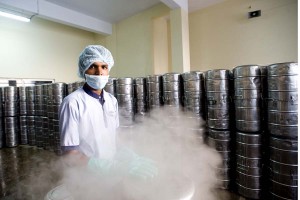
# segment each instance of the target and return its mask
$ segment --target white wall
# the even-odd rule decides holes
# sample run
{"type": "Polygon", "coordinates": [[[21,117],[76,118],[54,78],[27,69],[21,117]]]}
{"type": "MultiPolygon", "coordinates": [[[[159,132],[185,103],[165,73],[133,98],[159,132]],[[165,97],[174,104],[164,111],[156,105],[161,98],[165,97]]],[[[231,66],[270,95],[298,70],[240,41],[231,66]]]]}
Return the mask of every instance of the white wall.
{"type": "Polygon", "coordinates": [[[19,78],[47,78],[54,79],[58,82],[64,82],[68,83],[80,80],[77,75],[77,66],[78,56],[84,47],[95,42],[95,36],[93,33],[62,25],[38,18],[33,18],[30,23],[19,22],[1,17],[0,22],[0,77],[19,78]]]}
{"type": "Polygon", "coordinates": [[[280,62],[297,61],[298,50],[297,47],[298,42],[297,37],[297,0],[227,0],[222,3],[191,13],[189,17],[190,26],[190,42],[191,64],[191,70],[204,70],[222,68],[230,69],[239,65],[252,64],[258,64],[265,65],[280,62]],[[247,19],[247,13],[254,10],[262,10],[262,16],[257,18],[247,19]]]}
{"type": "MultiPolygon", "coordinates": [[[[49,78],[68,83],[80,80],[77,76],[77,63],[78,55],[87,44],[103,44],[111,51],[115,59],[115,65],[110,74],[115,77],[132,77],[152,75],[154,71],[153,36],[153,21],[159,17],[170,14],[170,9],[162,3],[145,11],[113,25],[113,34],[107,37],[45,20],[35,17],[29,24],[0,17],[0,77],[31,78],[49,78]]],[[[297,61],[297,0],[227,0],[222,3],[194,12],[189,15],[191,70],[206,70],[216,68],[232,68],[239,65],[250,64],[267,64],[279,62],[297,61]],[[248,10],[262,9],[262,17],[247,20],[248,10]],[[248,9],[251,4],[252,8],[248,9]]]]}

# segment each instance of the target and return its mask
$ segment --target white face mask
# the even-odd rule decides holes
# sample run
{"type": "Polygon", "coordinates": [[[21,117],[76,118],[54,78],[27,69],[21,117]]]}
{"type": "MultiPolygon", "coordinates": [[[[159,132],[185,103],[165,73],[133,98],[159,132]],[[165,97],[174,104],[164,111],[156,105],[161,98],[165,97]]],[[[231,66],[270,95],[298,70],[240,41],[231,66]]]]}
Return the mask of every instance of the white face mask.
{"type": "Polygon", "coordinates": [[[99,90],[99,89],[103,89],[107,83],[109,78],[109,76],[92,75],[85,74],[87,84],[94,89],[99,90]]]}

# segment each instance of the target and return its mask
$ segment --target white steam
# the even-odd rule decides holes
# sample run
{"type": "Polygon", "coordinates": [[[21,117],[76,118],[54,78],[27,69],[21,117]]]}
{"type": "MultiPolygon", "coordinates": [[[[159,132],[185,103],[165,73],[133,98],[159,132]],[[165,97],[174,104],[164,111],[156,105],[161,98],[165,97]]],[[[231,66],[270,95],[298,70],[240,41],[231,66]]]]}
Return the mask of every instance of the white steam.
{"type": "Polygon", "coordinates": [[[217,174],[217,169],[221,164],[222,159],[218,153],[212,148],[204,144],[204,131],[202,127],[204,122],[200,119],[173,109],[160,108],[159,110],[152,110],[149,116],[145,117],[137,123],[130,127],[120,127],[120,139],[122,144],[133,150],[140,155],[154,160],[159,170],[158,176],[150,180],[145,181],[133,179],[129,177],[100,177],[87,171],[83,168],[79,169],[66,169],[64,179],[65,186],[74,199],[80,199],[131,200],[185,200],[193,193],[193,199],[202,200],[215,200],[219,199],[214,191],[220,184],[217,174]]]}

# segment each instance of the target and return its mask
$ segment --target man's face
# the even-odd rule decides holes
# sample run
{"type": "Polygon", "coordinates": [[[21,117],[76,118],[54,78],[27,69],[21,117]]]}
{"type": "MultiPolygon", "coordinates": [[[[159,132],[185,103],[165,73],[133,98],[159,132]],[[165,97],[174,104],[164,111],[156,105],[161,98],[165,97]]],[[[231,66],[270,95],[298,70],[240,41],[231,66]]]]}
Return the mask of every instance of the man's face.
{"type": "Polygon", "coordinates": [[[102,62],[94,62],[85,72],[85,74],[92,75],[96,75],[107,76],[109,74],[108,65],[106,63],[102,62]]]}

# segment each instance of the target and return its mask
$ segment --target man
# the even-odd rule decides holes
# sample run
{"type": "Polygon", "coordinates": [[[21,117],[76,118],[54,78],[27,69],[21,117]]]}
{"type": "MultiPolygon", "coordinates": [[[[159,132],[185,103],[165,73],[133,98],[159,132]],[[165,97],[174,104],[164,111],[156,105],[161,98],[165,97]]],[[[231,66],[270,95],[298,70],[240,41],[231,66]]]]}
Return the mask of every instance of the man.
{"type": "Polygon", "coordinates": [[[66,160],[69,165],[86,166],[90,169],[95,171],[99,174],[127,174],[146,179],[154,176],[158,172],[152,161],[139,156],[132,151],[125,148],[117,150],[116,139],[116,130],[119,126],[118,105],[116,98],[112,95],[103,90],[104,87],[108,81],[110,69],[115,65],[113,58],[109,50],[99,45],[88,45],[81,53],[79,57],[78,68],[79,77],[86,79],[83,87],[75,91],[66,97],[60,106],[59,117],[61,145],[66,160]]]}

